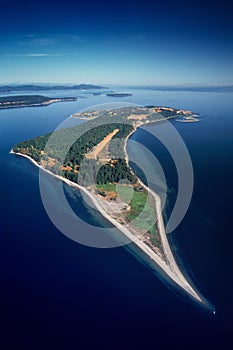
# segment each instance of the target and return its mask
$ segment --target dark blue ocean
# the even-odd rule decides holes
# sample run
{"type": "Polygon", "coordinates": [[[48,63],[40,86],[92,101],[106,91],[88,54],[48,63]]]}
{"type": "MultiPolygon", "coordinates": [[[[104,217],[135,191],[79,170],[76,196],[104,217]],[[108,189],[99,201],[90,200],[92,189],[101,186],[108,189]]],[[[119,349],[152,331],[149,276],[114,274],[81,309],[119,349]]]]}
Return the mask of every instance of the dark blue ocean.
{"type": "MultiPolygon", "coordinates": [[[[0,302],[1,334],[0,341],[1,349],[82,349],[91,348],[152,349],[160,347],[165,350],[171,346],[178,348],[198,347],[209,349],[229,348],[233,332],[233,288],[232,185],[233,171],[232,167],[233,145],[233,93],[227,93],[150,91],[132,89],[133,96],[118,100],[104,95],[98,96],[82,92],[76,102],[58,103],[46,107],[0,110],[0,206],[1,218],[0,241],[0,302]],[[53,130],[72,113],[95,104],[122,101],[143,104],[165,105],[192,110],[200,114],[200,123],[186,123],[171,122],[183,138],[191,157],[194,171],[194,191],[190,207],[182,222],[170,237],[176,249],[177,256],[201,293],[213,304],[216,310],[216,315],[183,297],[174,290],[163,284],[150,269],[125,248],[103,249],[92,248],[73,242],[56,229],[46,214],[40,197],[38,169],[25,159],[8,154],[15,143],[53,130]]],[[[146,131],[152,128],[166,128],[161,124],[152,124],[136,131],[132,138],[148,147],[163,164],[171,193],[171,202],[176,189],[176,175],[165,151],[146,131]]],[[[85,206],[74,197],[72,205],[85,216],[90,215],[85,206]]],[[[52,96],[64,96],[68,93],[55,91],[46,94],[52,96]]],[[[69,95],[76,95],[78,91],[70,91],[69,95]]]]}

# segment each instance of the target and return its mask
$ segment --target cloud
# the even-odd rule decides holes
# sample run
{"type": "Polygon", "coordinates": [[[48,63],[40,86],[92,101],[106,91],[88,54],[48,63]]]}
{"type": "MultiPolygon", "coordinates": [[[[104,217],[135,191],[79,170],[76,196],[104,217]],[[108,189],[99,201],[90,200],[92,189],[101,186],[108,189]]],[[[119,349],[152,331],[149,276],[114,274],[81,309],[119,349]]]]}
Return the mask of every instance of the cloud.
{"type": "Polygon", "coordinates": [[[56,54],[40,53],[27,53],[23,54],[11,54],[1,55],[1,57],[45,57],[54,56],[52,57],[57,56],[61,56],[61,54],[56,54]]]}
{"type": "Polygon", "coordinates": [[[46,57],[50,56],[50,54],[44,53],[33,53],[29,54],[20,55],[18,56],[29,57],[46,57]]]}
{"type": "Polygon", "coordinates": [[[80,54],[78,53],[24,53],[22,54],[10,54],[0,55],[0,57],[54,57],[71,56],[77,56],[80,54]]]}
{"type": "Polygon", "coordinates": [[[59,34],[43,35],[27,34],[29,35],[25,35],[18,41],[19,45],[23,46],[27,45],[25,46],[43,47],[50,46],[59,44],[62,42],[69,42],[74,44],[77,43],[82,43],[86,42],[86,40],[80,36],[76,34],[59,34]]]}

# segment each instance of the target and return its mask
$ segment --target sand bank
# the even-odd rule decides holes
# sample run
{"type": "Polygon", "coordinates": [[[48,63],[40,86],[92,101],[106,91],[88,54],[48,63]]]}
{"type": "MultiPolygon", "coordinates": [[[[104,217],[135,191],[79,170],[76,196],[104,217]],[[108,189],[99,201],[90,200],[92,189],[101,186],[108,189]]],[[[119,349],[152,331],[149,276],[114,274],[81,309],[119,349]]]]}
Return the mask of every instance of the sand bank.
{"type": "MultiPolygon", "coordinates": [[[[12,149],[10,153],[24,157],[28,159],[35,165],[45,172],[71,186],[78,189],[86,194],[91,200],[99,212],[117,228],[131,241],[135,244],[153,260],[174,282],[184,290],[197,301],[202,303],[204,301],[202,299],[190,284],[180,270],[174,258],[171,250],[169,244],[165,230],[164,225],[161,208],[161,201],[159,196],[146,186],[138,179],[139,183],[149,192],[153,195],[156,204],[157,218],[157,222],[164,252],[166,258],[166,262],[147,246],[140,238],[136,238],[127,228],[109,215],[103,208],[99,203],[99,198],[92,193],[84,187],[77,184],[59,175],[53,174],[50,170],[45,169],[29,156],[14,152],[12,149]]],[[[125,142],[125,148],[127,140],[130,135],[129,134],[125,142]]],[[[127,153],[126,155],[126,161],[127,159],[127,153]]]]}

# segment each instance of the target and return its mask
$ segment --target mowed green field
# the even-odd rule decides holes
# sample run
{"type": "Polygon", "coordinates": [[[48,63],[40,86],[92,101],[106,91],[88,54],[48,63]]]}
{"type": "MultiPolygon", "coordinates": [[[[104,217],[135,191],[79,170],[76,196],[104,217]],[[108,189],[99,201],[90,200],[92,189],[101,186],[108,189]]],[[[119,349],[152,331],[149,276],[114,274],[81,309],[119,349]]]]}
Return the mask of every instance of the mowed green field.
{"type": "Polygon", "coordinates": [[[143,230],[149,234],[152,244],[158,247],[161,246],[160,240],[157,231],[156,218],[156,214],[154,208],[151,204],[151,202],[149,199],[148,193],[145,189],[139,190],[141,191],[136,190],[134,186],[130,185],[108,183],[110,184],[97,185],[97,189],[104,197],[111,193],[115,193],[115,198],[118,197],[130,207],[126,214],[126,217],[134,227],[138,229],[143,230]]]}

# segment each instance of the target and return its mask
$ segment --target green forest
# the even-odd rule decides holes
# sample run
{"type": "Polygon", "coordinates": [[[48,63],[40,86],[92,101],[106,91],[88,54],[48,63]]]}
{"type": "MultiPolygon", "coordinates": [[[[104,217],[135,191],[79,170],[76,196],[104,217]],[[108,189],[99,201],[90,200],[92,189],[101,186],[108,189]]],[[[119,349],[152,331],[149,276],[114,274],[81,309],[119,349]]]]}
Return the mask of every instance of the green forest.
{"type": "Polygon", "coordinates": [[[16,108],[21,107],[30,107],[45,106],[51,103],[58,102],[74,101],[78,98],[72,97],[71,97],[52,98],[40,95],[18,95],[14,96],[0,96],[0,109],[16,108]]]}
{"type": "Polygon", "coordinates": [[[50,166],[47,164],[46,168],[57,174],[61,175],[70,180],[85,186],[90,185],[93,183],[104,184],[112,182],[117,182],[123,178],[135,183],[136,179],[125,162],[123,149],[125,137],[134,129],[132,125],[121,123],[111,123],[109,124],[99,125],[86,131],[79,136],[80,132],[80,128],[76,127],[64,129],[28,140],[15,145],[13,149],[14,152],[28,155],[40,164],[44,162],[43,166],[50,159],[57,161],[50,166]],[[113,137],[114,141],[109,148],[110,157],[115,163],[99,164],[98,160],[92,159],[86,159],[85,155],[104,139],[104,137],[116,129],[119,129],[118,133],[113,137]],[[69,147],[70,140],[77,137],[77,140],[69,147]],[[68,153],[65,152],[68,147],[68,153]],[[68,168],[63,171],[62,168],[68,168]]]}
{"type": "MultiPolygon", "coordinates": [[[[148,193],[139,183],[137,178],[131,170],[126,161],[124,147],[126,137],[134,130],[137,125],[137,119],[128,119],[129,116],[145,115],[144,121],[153,121],[161,119],[161,115],[166,118],[176,115],[176,111],[165,110],[161,113],[156,113],[154,106],[146,107],[129,107],[112,110],[108,110],[98,111],[97,116],[93,119],[92,112],[84,112],[78,114],[81,119],[85,117],[86,121],[74,127],[61,129],[55,131],[32,139],[21,142],[14,146],[13,151],[17,153],[28,155],[45,168],[63,177],[84,187],[96,185],[96,192],[103,197],[113,201],[117,198],[119,194],[116,186],[122,183],[120,197],[124,200],[128,189],[133,189],[133,195],[129,203],[125,217],[128,222],[133,224],[139,230],[148,227],[148,234],[153,245],[160,248],[161,244],[156,225],[153,225],[154,216],[153,207],[150,202],[147,203],[148,197],[148,193]],[[93,148],[98,145],[107,136],[114,132],[116,132],[109,142],[108,141],[100,153],[93,153],[93,148]],[[140,216],[140,221],[136,220],[143,210],[143,216],[140,216]]],[[[140,169],[136,169],[136,175],[140,174],[140,169]]]]}
{"type": "MultiPolygon", "coordinates": [[[[153,121],[161,119],[161,113],[156,113],[153,106],[143,107],[137,107],[133,106],[111,110],[103,110],[98,112],[98,117],[87,121],[77,126],[58,130],[36,138],[21,142],[14,146],[13,151],[17,153],[21,153],[29,156],[44,167],[52,171],[53,173],[61,175],[70,180],[85,186],[95,183],[100,184],[104,184],[113,183],[125,179],[132,183],[136,183],[136,178],[131,171],[125,160],[124,145],[125,139],[134,128],[135,121],[126,118],[131,115],[138,115],[145,114],[148,121],[153,121]],[[108,135],[116,129],[118,129],[108,146],[108,152],[110,160],[101,163],[101,159],[88,159],[85,156],[108,135]]],[[[174,111],[164,111],[163,116],[166,118],[174,115],[174,111]]],[[[81,116],[87,117],[89,112],[83,112],[81,116]]]]}

